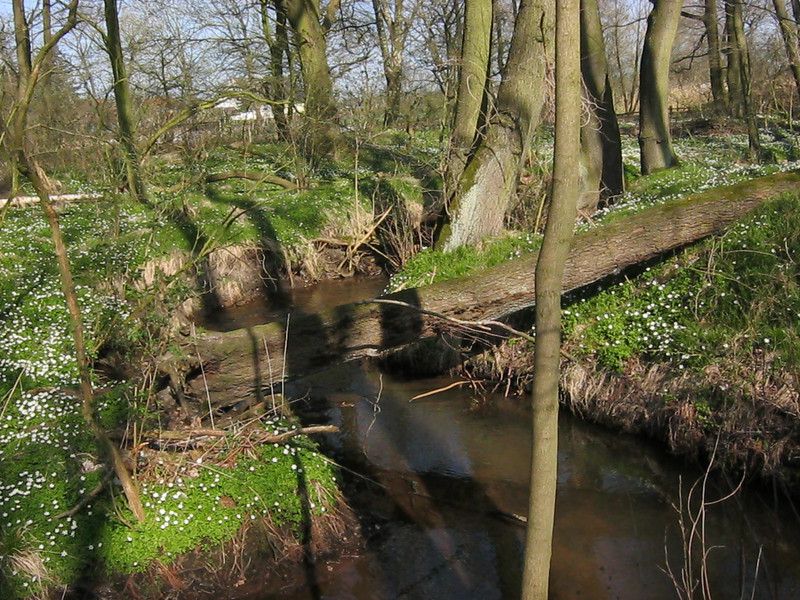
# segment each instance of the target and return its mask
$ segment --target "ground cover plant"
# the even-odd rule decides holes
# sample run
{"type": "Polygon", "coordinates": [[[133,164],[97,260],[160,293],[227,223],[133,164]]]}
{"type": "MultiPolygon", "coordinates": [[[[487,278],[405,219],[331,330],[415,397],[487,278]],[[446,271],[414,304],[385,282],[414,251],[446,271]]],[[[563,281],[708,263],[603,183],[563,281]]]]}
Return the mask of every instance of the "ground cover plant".
{"type": "MultiPolygon", "coordinates": [[[[674,140],[675,149],[682,162],[678,167],[641,177],[638,172],[639,149],[636,139],[631,136],[623,136],[623,157],[629,176],[626,193],[611,206],[600,210],[587,221],[580,224],[579,228],[588,228],[619,219],[636,212],[684,196],[778,172],[800,168],[797,154],[800,141],[797,130],[784,130],[777,126],[765,132],[763,146],[776,160],[770,163],[754,164],[747,160],[747,136],[738,134],[720,134],[712,136],[679,137],[674,140]]],[[[416,287],[467,274],[474,270],[490,267],[521,254],[538,250],[540,243],[538,234],[527,232],[522,234],[512,232],[504,238],[485,241],[481,249],[460,249],[450,254],[431,249],[425,250],[406,263],[402,271],[393,276],[387,287],[387,291],[416,287]]],[[[530,160],[533,176],[546,180],[552,160],[552,142],[544,130],[530,160]]],[[[533,205],[526,210],[537,211],[538,207],[533,205]]],[[[525,221],[533,223],[535,219],[528,217],[525,221]]]]}
{"type": "MultiPolygon", "coordinates": [[[[231,538],[246,522],[267,521],[276,528],[331,509],[335,484],[331,468],[302,436],[249,454],[240,452],[237,440],[228,438],[208,453],[145,451],[135,458],[148,521],[138,526],[118,499],[119,491],[102,467],[102,456],[82,417],[73,389],[78,381],[66,309],[59,287],[49,232],[37,206],[10,209],[0,224],[0,592],[3,598],[26,597],[73,581],[94,567],[128,574],[169,562],[200,545],[213,546],[231,538]],[[305,503],[294,493],[307,480],[313,493],[305,503]]],[[[217,148],[188,163],[172,155],[153,159],[149,205],[86,183],[70,183],[70,189],[87,191],[92,197],[60,207],[61,220],[75,276],[92,358],[99,365],[115,352],[141,368],[167,349],[176,350],[171,312],[198,292],[179,270],[144,281],[144,268],[181,252],[199,261],[215,249],[234,244],[279,248],[295,268],[316,238],[359,239],[383,210],[380,201],[400,202],[405,195],[423,203],[419,172],[438,159],[435,146],[424,139],[417,150],[406,135],[388,136],[389,145],[364,144],[338,162],[320,166],[309,189],[296,191],[260,180],[236,178],[206,184],[207,173],[252,170],[298,183],[302,180],[282,147],[217,148]]],[[[799,211],[789,198],[759,217],[752,228],[738,227],[710,246],[708,262],[677,262],[649,271],[644,282],[628,282],[567,310],[567,328],[576,355],[596,358],[605,369],[618,370],[634,357],[667,361],[677,370],[700,371],[722,356],[768,356],[771,365],[791,365],[798,347],[790,320],[800,313],[794,294],[794,265],[797,224],[785,214],[799,211]],[[705,328],[717,309],[727,311],[719,328],[705,328]],[[788,304],[766,303],[766,297],[785,298],[788,304]]],[[[630,191],[614,209],[595,216],[595,224],[679,195],[795,166],[785,140],[778,140],[785,162],[753,168],[742,160],[747,140],[722,142],[688,138],[677,143],[684,163],[681,168],[630,182],[630,191]]],[[[511,231],[505,238],[485,242],[483,250],[462,249],[445,256],[430,249],[420,252],[392,282],[393,289],[423,284],[490,266],[538,248],[538,235],[511,231]]],[[[160,415],[149,392],[150,380],[116,381],[105,373],[94,381],[102,391],[96,408],[106,429],[123,431],[128,423],[158,429],[160,415]]],[[[283,433],[295,425],[274,415],[257,423],[260,431],[283,433]]]]}
{"type": "MultiPolygon", "coordinates": [[[[43,595],[51,588],[69,585],[94,568],[123,573],[146,569],[156,561],[163,565],[199,545],[213,546],[231,538],[245,523],[268,521],[275,530],[285,525],[297,529],[309,513],[321,514],[334,505],[336,487],[330,465],[301,436],[280,444],[270,444],[254,455],[235,455],[236,441],[228,438],[222,448],[191,459],[183,452],[171,453],[171,458],[138,456],[138,476],[149,520],[138,526],[119,500],[120,491],[102,468],[102,455],[82,416],[75,392],[78,377],[66,306],[60,288],[49,231],[38,206],[8,209],[0,225],[0,514],[0,597],[9,598],[43,595]],[[296,491],[301,484],[309,489],[309,503],[302,507],[296,491]]],[[[200,184],[180,193],[153,186],[150,205],[137,203],[127,197],[83,185],[90,197],[60,206],[60,219],[77,284],[90,355],[100,365],[109,351],[128,353],[128,361],[156,355],[171,346],[169,313],[196,292],[177,274],[163,274],[148,284],[141,276],[146,266],[181,251],[198,256],[233,243],[258,244],[264,235],[266,218],[273,225],[276,244],[290,247],[320,233],[334,217],[344,215],[352,201],[352,185],[339,178],[300,195],[244,182],[211,190],[200,184]]],[[[130,383],[111,379],[95,373],[95,385],[103,392],[96,407],[105,428],[124,430],[130,424],[158,426],[158,415],[141,374],[130,383]]],[[[279,434],[295,427],[288,420],[257,419],[258,428],[279,434]]]]}

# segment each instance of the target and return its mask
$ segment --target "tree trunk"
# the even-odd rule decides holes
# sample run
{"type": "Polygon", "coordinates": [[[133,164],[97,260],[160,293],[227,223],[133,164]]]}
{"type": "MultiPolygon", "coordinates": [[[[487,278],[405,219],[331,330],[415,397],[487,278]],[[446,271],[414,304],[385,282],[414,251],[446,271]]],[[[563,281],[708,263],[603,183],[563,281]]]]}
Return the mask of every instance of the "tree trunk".
{"type": "Polygon", "coordinates": [[[581,51],[581,68],[588,112],[580,132],[582,151],[581,162],[584,170],[581,197],[578,204],[580,210],[586,214],[592,214],[600,206],[607,205],[624,192],[624,177],[620,134],[614,105],[612,89],[609,80],[607,58],[601,22],[596,0],[582,0],[580,41],[581,51]]]}
{"type": "MultiPolygon", "coordinates": [[[[227,397],[236,386],[250,392],[254,381],[277,383],[284,373],[289,380],[346,360],[375,355],[382,351],[416,342],[450,327],[458,327],[418,311],[429,310],[462,320],[497,319],[535,304],[535,283],[531,275],[538,259],[538,254],[532,254],[472,275],[390,295],[387,299],[408,303],[417,309],[388,304],[360,303],[348,304],[316,314],[293,317],[288,328],[288,342],[284,355],[285,329],[282,323],[273,323],[235,331],[203,335],[189,354],[202,356],[206,374],[215,374],[208,381],[208,392],[213,399],[227,397]]],[[[563,290],[568,291],[583,287],[635,265],[723,230],[767,199],[789,192],[796,192],[800,183],[800,173],[783,173],[762,178],[672,201],[608,225],[577,234],[573,241],[564,276],[563,290]]],[[[177,360],[166,357],[162,368],[166,372],[176,367],[177,360]]],[[[201,398],[207,392],[202,381],[196,381],[196,391],[201,398]]]]}
{"type": "Polygon", "coordinates": [[[721,57],[721,48],[718,17],[717,0],[705,0],[703,19],[705,29],[708,51],[709,74],[714,108],[720,110],[724,109],[728,101],[726,88],[724,82],[724,76],[721,57]]]}
{"type": "MultiPolygon", "coordinates": [[[[337,110],[333,95],[333,87],[327,57],[326,27],[323,23],[318,0],[276,0],[285,13],[294,33],[300,59],[305,95],[304,125],[302,148],[305,155],[313,161],[318,161],[335,150],[334,122],[337,110]]],[[[329,24],[331,16],[327,14],[325,23],[329,24]]]]}
{"type": "MultiPolygon", "coordinates": [[[[405,47],[410,25],[405,15],[404,0],[395,0],[392,10],[389,6],[389,0],[372,0],[372,4],[375,18],[378,41],[381,52],[383,70],[386,83],[386,106],[384,116],[384,127],[391,127],[402,119],[402,93],[404,74],[403,60],[405,53],[405,47]]],[[[412,14],[416,11],[412,9],[412,14]]]]}
{"type": "Polygon", "coordinates": [[[59,271],[61,285],[68,310],[79,375],[83,417],[93,432],[102,450],[107,453],[111,465],[121,482],[131,510],[140,523],[144,521],[145,515],[137,486],[126,469],[118,450],[95,417],[93,410],[94,396],[91,381],[89,360],[85,351],[84,335],[81,315],[66,249],[57,216],[50,200],[51,185],[46,175],[27,146],[28,142],[27,136],[28,112],[33,94],[48,56],[53,50],[58,41],[77,25],[77,0],[68,5],[68,15],[65,24],[56,32],[52,33],[32,61],[30,34],[26,20],[23,0],[14,0],[13,5],[17,50],[18,67],[17,94],[12,107],[13,120],[9,143],[14,151],[18,171],[31,182],[39,197],[50,229],[59,271]]]}
{"type": "Polygon", "coordinates": [[[581,174],[574,167],[580,161],[581,94],[581,0],[559,0],[556,4],[556,101],[553,186],[542,247],[536,264],[535,283],[536,288],[534,369],[532,391],[532,454],[522,600],[547,600],[556,500],[558,453],[558,422],[561,334],[561,303],[563,276],[573,234],[581,174]]]}
{"type": "Polygon", "coordinates": [[[265,92],[268,99],[277,104],[272,105],[273,115],[279,139],[286,141],[289,137],[288,124],[289,102],[284,73],[284,56],[289,56],[289,48],[286,24],[287,20],[286,15],[280,2],[274,3],[275,11],[275,32],[271,30],[270,22],[269,7],[271,0],[259,0],[262,30],[269,48],[270,58],[270,78],[265,87],[265,92]]]}
{"type": "Polygon", "coordinates": [[[781,32],[790,69],[794,79],[798,92],[800,92],[800,54],[798,51],[798,28],[796,23],[790,19],[785,2],[785,0],[773,0],[773,4],[781,32]]]}
{"type": "Polygon", "coordinates": [[[752,100],[749,51],[744,30],[743,7],[742,0],[729,0],[732,29],[732,43],[736,50],[740,72],[740,80],[742,88],[741,105],[744,117],[747,125],[750,161],[757,161],[761,151],[757,122],[752,100]]]}
{"type": "Polygon", "coordinates": [[[128,190],[134,199],[143,202],[147,202],[147,195],[144,181],[141,175],[141,168],[139,155],[135,142],[135,131],[132,102],[129,83],[121,41],[117,0],[104,0],[104,11],[106,26],[105,43],[111,66],[113,81],[113,86],[119,131],[120,143],[122,147],[128,190]]]}
{"type": "Polygon", "coordinates": [[[678,161],[673,151],[669,117],[669,71],[671,63],[671,55],[682,8],[682,0],[652,0],[653,8],[648,17],[640,68],[640,126],[639,139],[642,174],[648,174],[677,165],[678,161]]]}
{"type": "Polygon", "coordinates": [[[492,0],[467,0],[465,4],[465,17],[457,97],[448,158],[446,167],[444,191],[445,201],[449,205],[449,197],[456,188],[457,183],[465,168],[477,140],[481,111],[486,93],[486,83],[491,47],[493,9],[492,0]]]}
{"type": "Polygon", "coordinates": [[[733,117],[742,119],[745,115],[744,102],[744,88],[741,76],[742,72],[740,48],[736,42],[735,25],[735,3],[730,0],[725,0],[725,53],[727,57],[727,67],[726,72],[728,88],[729,108],[733,117]]]}
{"type": "Polygon", "coordinates": [[[478,245],[485,237],[498,235],[502,231],[506,210],[517,188],[520,170],[525,160],[535,127],[539,121],[544,97],[547,50],[552,38],[552,0],[521,0],[508,59],[497,99],[497,109],[487,124],[487,132],[459,180],[458,189],[450,210],[451,225],[443,227],[437,244],[447,252],[461,246],[478,245]]]}

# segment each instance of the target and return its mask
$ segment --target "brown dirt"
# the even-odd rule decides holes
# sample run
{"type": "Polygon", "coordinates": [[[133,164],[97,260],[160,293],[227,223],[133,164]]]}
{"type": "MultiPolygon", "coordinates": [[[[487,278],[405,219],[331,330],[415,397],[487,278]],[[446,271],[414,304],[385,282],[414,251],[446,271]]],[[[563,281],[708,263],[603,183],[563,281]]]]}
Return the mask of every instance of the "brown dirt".
{"type": "Polygon", "coordinates": [[[363,544],[358,519],[343,498],[339,498],[333,508],[323,515],[313,517],[307,542],[300,541],[289,528],[276,528],[268,519],[245,524],[233,540],[211,549],[198,548],[169,565],[155,564],[145,572],[114,579],[91,591],[89,597],[100,599],[129,598],[133,600],[180,600],[219,599],[236,600],[263,596],[266,591],[278,589],[286,592],[307,587],[315,563],[359,551],[363,544]]]}

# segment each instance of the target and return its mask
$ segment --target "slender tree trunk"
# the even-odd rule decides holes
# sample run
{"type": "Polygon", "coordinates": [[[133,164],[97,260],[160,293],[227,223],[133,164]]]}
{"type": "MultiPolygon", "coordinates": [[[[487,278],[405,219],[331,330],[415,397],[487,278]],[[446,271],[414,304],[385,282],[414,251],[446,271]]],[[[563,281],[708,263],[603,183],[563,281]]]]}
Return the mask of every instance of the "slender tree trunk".
{"type": "Polygon", "coordinates": [[[117,0],[104,0],[104,13],[106,25],[105,43],[111,66],[113,81],[113,86],[119,131],[120,142],[123,153],[128,191],[134,199],[143,202],[147,202],[147,192],[141,173],[141,168],[139,155],[135,141],[135,131],[132,102],[129,83],[121,41],[117,0]]]}
{"type": "Polygon", "coordinates": [[[13,112],[14,116],[10,142],[16,156],[16,169],[33,184],[39,197],[50,228],[59,270],[62,291],[66,301],[79,374],[82,403],[82,414],[110,461],[115,473],[120,480],[131,510],[140,522],[144,521],[145,515],[137,486],[126,469],[118,450],[94,415],[93,408],[94,395],[91,382],[89,360],[86,354],[81,315],[66,249],[58,220],[50,198],[51,185],[45,173],[27,147],[27,132],[28,112],[35,89],[48,54],[52,52],[57,42],[77,25],[77,0],[73,0],[70,6],[66,23],[49,38],[37,55],[36,60],[32,62],[30,35],[27,25],[23,0],[14,0],[12,7],[14,14],[18,65],[17,96],[14,101],[13,112]]]}
{"type": "Polygon", "coordinates": [[[742,0],[730,0],[732,21],[733,44],[736,48],[739,58],[740,78],[742,89],[741,104],[748,131],[749,152],[751,161],[758,161],[761,151],[757,121],[752,101],[752,95],[749,50],[744,30],[743,7],[742,0]]]}
{"type": "Polygon", "coordinates": [[[520,170],[525,160],[535,127],[539,122],[544,96],[544,80],[547,64],[547,48],[552,39],[552,0],[522,0],[520,4],[509,55],[497,100],[497,108],[488,121],[486,134],[460,178],[456,195],[450,209],[451,224],[443,227],[437,244],[447,252],[461,246],[479,244],[486,236],[496,236],[502,231],[506,210],[517,188],[520,170]]]}
{"type": "Polygon", "coordinates": [[[741,118],[745,117],[744,99],[745,89],[741,78],[742,72],[740,46],[736,43],[735,22],[735,1],[725,0],[725,36],[726,40],[725,47],[725,53],[727,57],[727,65],[726,72],[728,88],[729,106],[732,117],[741,118]]]}
{"type": "Polygon", "coordinates": [[[478,138],[478,127],[486,93],[486,83],[491,47],[493,9],[492,0],[466,0],[461,61],[459,75],[459,81],[448,160],[446,167],[444,194],[447,202],[467,164],[478,138]]]}
{"type": "Polygon", "coordinates": [[[561,340],[561,299],[565,267],[573,234],[580,175],[574,167],[580,157],[581,78],[580,59],[580,0],[559,0],[556,4],[556,108],[553,189],[543,243],[536,266],[535,283],[537,294],[535,311],[536,333],[532,395],[533,419],[531,476],[522,600],[547,600],[548,594],[557,483],[559,372],[561,340]]]}
{"type": "Polygon", "coordinates": [[[669,118],[669,71],[671,63],[671,55],[682,6],[682,0],[652,0],[653,8],[648,17],[640,68],[640,124],[639,141],[641,157],[641,172],[647,174],[675,166],[678,162],[673,150],[669,118]]]}
{"type": "Polygon", "coordinates": [[[798,52],[798,30],[797,23],[790,19],[785,2],[785,0],[773,0],[773,4],[782,35],[790,69],[794,79],[798,92],[800,92],[800,52],[798,52]]]}
{"type": "Polygon", "coordinates": [[[719,31],[717,0],[705,0],[703,19],[707,41],[708,51],[709,74],[714,108],[721,111],[727,104],[727,91],[725,86],[721,55],[721,47],[719,31]]]}
{"type": "Polygon", "coordinates": [[[384,116],[384,123],[385,127],[391,127],[402,119],[402,108],[404,69],[403,61],[409,28],[403,0],[394,0],[393,9],[389,8],[389,0],[371,0],[376,21],[376,27],[379,46],[381,51],[383,70],[386,83],[386,106],[384,116]]]}
{"type": "Polygon", "coordinates": [[[327,62],[327,47],[326,34],[337,3],[332,1],[323,22],[318,0],[275,0],[285,13],[294,33],[301,65],[305,95],[305,100],[303,152],[308,158],[317,161],[327,155],[335,149],[335,139],[334,122],[337,112],[329,66],[327,62]]]}
{"type": "Polygon", "coordinates": [[[607,205],[624,192],[624,178],[619,127],[614,106],[613,94],[609,79],[607,58],[601,22],[596,0],[581,0],[581,30],[580,35],[581,57],[581,67],[588,114],[584,119],[581,129],[582,163],[583,169],[582,195],[579,201],[580,210],[591,215],[599,206],[607,205]]]}
{"type": "Polygon", "coordinates": [[[270,78],[265,87],[265,92],[269,100],[279,104],[273,105],[272,110],[278,136],[281,140],[289,140],[288,124],[289,103],[284,72],[284,57],[289,55],[289,48],[285,13],[280,3],[275,3],[275,29],[274,34],[270,25],[269,6],[272,0],[259,0],[262,30],[268,45],[270,54],[270,78]]]}

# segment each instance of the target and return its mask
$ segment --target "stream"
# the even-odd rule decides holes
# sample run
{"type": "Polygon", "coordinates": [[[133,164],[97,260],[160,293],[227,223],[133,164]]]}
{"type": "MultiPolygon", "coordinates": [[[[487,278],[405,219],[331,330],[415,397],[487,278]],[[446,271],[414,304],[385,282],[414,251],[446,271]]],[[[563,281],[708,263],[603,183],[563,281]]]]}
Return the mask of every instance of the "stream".
{"type": "MultiPolygon", "coordinates": [[[[519,597],[525,529],[520,519],[527,514],[530,449],[530,411],[526,398],[509,398],[462,384],[412,401],[414,397],[458,383],[447,377],[407,380],[387,374],[366,362],[351,362],[286,385],[286,395],[303,406],[302,417],[309,422],[339,425],[340,432],[321,440],[325,453],[342,466],[345,495],[360,517],[365,544],[358,554],[315,563],[306,573],[307,581],[288,585],[286,590],[259,590],[248,597],[253,600],[360,599],[499,599],[519,597]]],[[[680,598],[667,572],[668,563],[679,581],[685,553],[681,533],[691,530],[690,513],[677,511],[702,472],[670,457],[649,442],[593,426],[561,412],[559,442],[559,468],[550,598],[626,599],[653,600],[680,598]]],[[[727,500],[709,506],[702,522],[710,584],[714,599],[800,599],[800,519],[789,497],[777,486],[770,491],[747,489],[727,500]]],[[[225,330],[283,317],[288,309],[310,312],[379,294],[385,282],[368,280],[360,282],[326,282],[320,287],[298,291],[287,305],[275,308],[261,304],[222,313],[212,326],[225,330]]],[[[716,476],[694,489],[696,500],[704,489],[707,502],[722,498],[738,483],[716,476]]],[[[703,550],[698,544],[693,550],[698,567],[703,550]]]]}

